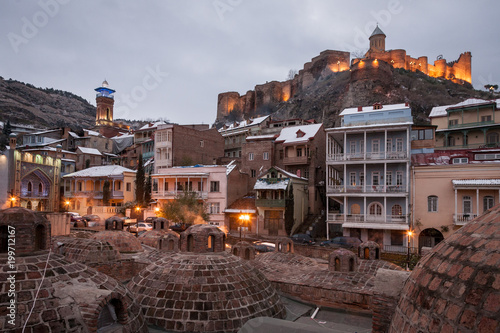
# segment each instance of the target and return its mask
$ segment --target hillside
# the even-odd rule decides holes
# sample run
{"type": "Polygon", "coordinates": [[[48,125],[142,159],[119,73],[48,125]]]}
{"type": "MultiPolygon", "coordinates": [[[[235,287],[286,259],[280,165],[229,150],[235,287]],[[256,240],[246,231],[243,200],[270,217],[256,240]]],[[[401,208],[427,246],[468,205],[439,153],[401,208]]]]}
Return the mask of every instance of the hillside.
{"type": "Polygon", "coordinates": [[[275,106],[275,111],[272,115],[273,119],[301,118],[306,119],[314,119],[319,122],[323,122],[326,128],[340,125],[338,115],[344,108],[371,105],[377,102],[384,104],[392,104],[410,102],[413,113],[415,123],[428,123],[428,116],[433,106],[454,104],[469,98],[476,98],[487,99],[496,98],[490,93],[473,89],[470,85],[460,85],[444,79],[438,79],[430,77],[420,72],[413,72],[402,69],[391,69],[387,71],[380,71],[375,74],[367,72],[355,77],[350,70],[329,75],[314,82],[307,90],[298,93],[286,102],[281,102],[275,106]]]}
{"type": "Polygon", "coordinates": [[[67,126],[74,129],[91,127],[95,122],[95,107],[82,98],[69,92],[51,89],[47,89],[37,88],[32,85],[13,80],[6,80],[0,77],[0,121],[5,121],[10,120],[11,123],[30,124],[36,127],[58,127],[67,126]]]}

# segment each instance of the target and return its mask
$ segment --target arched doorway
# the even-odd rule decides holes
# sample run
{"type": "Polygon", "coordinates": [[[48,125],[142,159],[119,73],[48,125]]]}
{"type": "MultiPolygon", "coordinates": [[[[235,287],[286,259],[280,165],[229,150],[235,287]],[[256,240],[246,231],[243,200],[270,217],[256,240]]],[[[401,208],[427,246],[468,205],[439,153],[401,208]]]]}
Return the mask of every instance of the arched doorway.
{"type": "Polygon", "coordinates": [[[378,202],[372,202],[368,207],[368,216],[370,220],[374,221],[379,221],[383,220],[383,209],[382,205],[378,202]]]}
{"type": "Polygon", "coordinates": [[[114,298],[104,305],[101,310],[98,317],[97,324],[97,332],[116,332],[121,331],[122,323],[126,322],[127,315],[126,315],[124,307],[121,300],[114,298]]]}
{"type": "Polygon", "coordinates": [[[45,249],[45,227],[42,225],[37,225],[35,228],[35,235],[34,250],[36,251],[45,249]]]}
{"type": "Polygon", "coordinates": [[[427,228],[429,229],[424,229],[419,235],[419,250],[423,247],[429,247],[431,248],[435,246],[444,239],[444,237],[442,233],[436,229],[432,228],[427,228]]]}

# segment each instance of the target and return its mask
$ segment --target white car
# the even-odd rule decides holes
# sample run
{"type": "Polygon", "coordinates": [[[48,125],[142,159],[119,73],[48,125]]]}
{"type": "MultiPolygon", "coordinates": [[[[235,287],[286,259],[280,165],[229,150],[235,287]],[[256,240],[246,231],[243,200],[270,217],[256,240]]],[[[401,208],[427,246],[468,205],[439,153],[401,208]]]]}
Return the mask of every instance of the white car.
{"type": "Polygon", "coordinates": [[[151,223],[139,222],[140,223],[132,224],[129,227],[129,231],[134,233],[142,231],[146,231],[154,229],[151,223]]]}

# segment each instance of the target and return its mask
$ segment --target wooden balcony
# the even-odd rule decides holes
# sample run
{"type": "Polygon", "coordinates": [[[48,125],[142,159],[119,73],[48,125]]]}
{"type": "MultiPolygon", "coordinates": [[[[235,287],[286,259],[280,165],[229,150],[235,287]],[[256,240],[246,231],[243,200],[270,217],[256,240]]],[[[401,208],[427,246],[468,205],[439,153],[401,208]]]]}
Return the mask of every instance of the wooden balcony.
{"type": "Polygon", "coordinates": [[[286,200],[284,199],[256,199],[256,201],[255,203],[257,207],[286,207],[286,200]]]}
{"type": "Polygon", "coordinates": [[[302,156],[296,157],[297,156],[293,157],[284,157],[283,163],[285,164],[283,165],[306,165],[310,163],[310,157],[306,156],[302,156]]]}

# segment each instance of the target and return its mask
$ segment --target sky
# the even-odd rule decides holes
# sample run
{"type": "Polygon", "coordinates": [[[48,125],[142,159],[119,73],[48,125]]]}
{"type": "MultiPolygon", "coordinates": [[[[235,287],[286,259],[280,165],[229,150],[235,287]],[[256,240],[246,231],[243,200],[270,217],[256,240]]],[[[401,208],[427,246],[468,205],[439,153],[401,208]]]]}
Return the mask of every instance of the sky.
{"type": "Polygon", "coordinates": [[[285,81],[291,69],[300,71],[304,64],[324,50],[340,50],[362,55],[368,48],[368,38],[377,23],[386,35],[386,49],[405,49],[411,57],[427,56],[431,64],[440,54],[448,61],[457,60],[462,51],[472,52],[472,84],[478,90],[486,84],[500,84],[500,39],[497,22],[500,5],[498,0],[361,0],[342,1],[322,0],[31,0],[1,0],[0,8],[0,76],[32,84],[38,87],[69,91],[84,98],[95,106],[95,90],[105,79],[116,92],[114,118],[164,120],[180,124],[213,123],[216,117],[218,93],[234,90],[242,94],[267,81],[285,81]]]}

